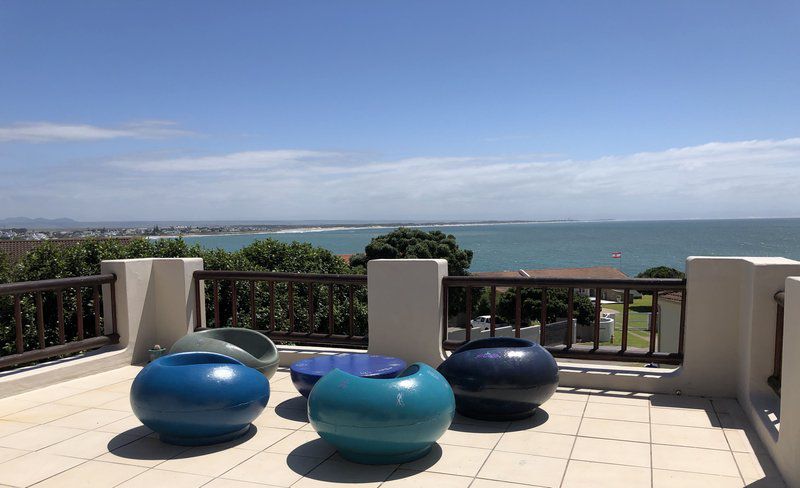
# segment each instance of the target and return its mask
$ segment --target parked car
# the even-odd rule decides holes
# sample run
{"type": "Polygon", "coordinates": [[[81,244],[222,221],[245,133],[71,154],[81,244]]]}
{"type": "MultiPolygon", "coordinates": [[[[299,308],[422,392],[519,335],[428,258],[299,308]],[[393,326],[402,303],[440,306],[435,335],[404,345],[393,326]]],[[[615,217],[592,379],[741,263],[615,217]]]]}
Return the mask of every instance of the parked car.
{"type": "MultiPolygon", "coordinates": [[[[472,327],[479,327],[485,330],[486,329],[490,328],[491,324],[491,317],[488,315],[482,315],[484,316],[479,316],[471,320],[472,327]]],[[[501,327],[509,325],[509,324],[499,321],[496,316],[495,323],[495,327],[501,327]]]]}

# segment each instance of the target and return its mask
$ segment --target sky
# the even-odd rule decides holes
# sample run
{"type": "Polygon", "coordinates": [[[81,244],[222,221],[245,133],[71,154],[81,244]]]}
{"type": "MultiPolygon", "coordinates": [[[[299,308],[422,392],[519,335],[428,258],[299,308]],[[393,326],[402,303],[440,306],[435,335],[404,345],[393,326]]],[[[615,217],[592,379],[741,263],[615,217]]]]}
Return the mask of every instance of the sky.
{"type": "Polygon", "coordinates": [[[410,1],[50,1],[0,0],[0,218],[21,216],[86,220],[339,220],[628,219],[800,217],[800,2],[794,1],[410,1]]]}

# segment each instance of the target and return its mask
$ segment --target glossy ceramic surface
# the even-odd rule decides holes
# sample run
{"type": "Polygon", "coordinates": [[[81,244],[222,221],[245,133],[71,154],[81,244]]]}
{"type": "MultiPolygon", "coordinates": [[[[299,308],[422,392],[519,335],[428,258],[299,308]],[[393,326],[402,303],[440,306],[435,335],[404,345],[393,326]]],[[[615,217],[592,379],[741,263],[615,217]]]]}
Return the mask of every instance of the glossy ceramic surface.
{"type": "Polygon", "coordinates": [[[246,433],[252,421],[263,411],[269,398],[269,382],[263,375],[232,358],[214,353],[189,352],[167,355],[151,363],[139,372],[132,384],[130,398],[133,411],[142,423],[159,434],[163,442],[183,445],[200,445],[228,441],[246,433]]]}
{"type": "Polygon", "coordinates": [[[407,462],[423,456],[428,453],[432,445],[450,426],[455,412],[455,402],[452,391],[446,380],[434,369],[424,363],[414,363],[394,379],[361,378],[337,369],[322,377],[312,391],[308,400],[308,414],[311,424],[321,437],[335,446],[343,457],[351,461],[368,464],[387,464],[407,462]]]}
{"type": "Polygon", "coordinates": [[[451,385],[455,395],[458,412],[468,417],[491,420],[504,420],[524,418],[533,414],[537,408],[552,396],[558,385],[558,367],[552,355],[538,344],[524,339],[510,338],[489,338],[470,342],[455,351],[438,369],[451,385]]]}
{"type": "Polygon", "coordinates": [[[268,378],[273,376],[279,365],[279,356],[278,351],[273,342],[263,334],[252,330],[241,328],[220,328],[198,331],[187,335],[178,340],[170,349],[170,353],[193,352],[211,352],[225,355],[233,358],[250,367],[258,370],[268,378]]]}
{"type": "Polygon", "coordinates": [[[387,356],[363,354],[336,354],[338,355],[325,356],[297,361],[290,366],[291,377],[294,385],[303,396],[307,397],[314,386],[320,378],[335,369],[339,369],[355,376],[373,378],[394,378],[407,367],[407,363],[401,359],[387,356]]]}

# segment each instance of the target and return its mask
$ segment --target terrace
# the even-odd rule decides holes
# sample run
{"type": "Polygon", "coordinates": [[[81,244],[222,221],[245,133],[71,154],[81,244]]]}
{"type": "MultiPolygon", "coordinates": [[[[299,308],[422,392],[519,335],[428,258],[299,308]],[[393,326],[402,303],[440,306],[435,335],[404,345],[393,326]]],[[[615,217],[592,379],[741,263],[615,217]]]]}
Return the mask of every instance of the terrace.
{"type": "MultiPolygon", "coordinates": [[[[797,418],[780,412],[800,412],[800,361],[783,348],[800,340],[800,263],[778,258],[692,258],[687,261],[687,281],[496,279],[446,277],[446,263],[431,260],[371,261],[367,277],[203,271],[200,259],[153,259],[104,262],[101,277],[0,286],[0,293],[12,299],[17,337],[15,353],[0,357],[0,365],[24,365],[0,375],[0,486],[170,486],[247,487],[272,486],[565,486],[797,486],[800,430],[797,418]],[[474,309],[472,290],[485,289],[494,298],[503,287],[511,289],[512,334],[522,335],[526,328],[539,327],[539,338],[559,360],[561,388],[532,419],[513,422],[479,422],[459,416],[427,457],[404,465],[368,466],[345,462],[308,425],[304,399],[295,392],[284,366],[300,358],[343,351],[388,354],[436,365],[471,332],[456,340],[447,336],[451,328],[467,324],[474,309]],[[166,346],[197,327],[250,326],[280,342],[282,368],[271,380],[271,402],[245,438],[218,446],[186,448],[164,444],[134,417],[127,399],[131,381],[146,361],[148,348],[157,342],[166,346]],[[600,342],[600,301],[591,312],[588,339],[574,341],[576,288],[648,291],[653,296],[647,347],[628,346],[628,301],[622,304],[621,342],[600,342]],[[661,347],[666,309],[659,305],[659,292],[681,293],[676,347],[661,347]],[[545,290],[537,321],[523,321],[527,304],[518,298],[525,289],[545,290]],[[564,318],[548,309],[546,290],[564,289],[569,302],[564,318]],[[47,323],[48,307],[55,307],[56,323],[47,323]],[[643,363],[662,364],[659,368],[641,368],[643,363]],[[28,317],[25,304],[33,305],[34,314],[28,317]]],[[[500,299],[490,310],[494,335],[500,299]]]]}

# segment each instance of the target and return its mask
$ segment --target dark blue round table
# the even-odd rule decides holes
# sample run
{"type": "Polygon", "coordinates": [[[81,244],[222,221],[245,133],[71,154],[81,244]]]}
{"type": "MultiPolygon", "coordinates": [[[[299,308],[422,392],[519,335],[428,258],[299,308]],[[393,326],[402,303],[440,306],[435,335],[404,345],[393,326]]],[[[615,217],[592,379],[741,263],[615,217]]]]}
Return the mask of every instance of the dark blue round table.
{"type": "Polygon", "coordinates": [[[303,396],[307,397],[316,383],[320,378],[334,369],[339,369],[356,376],[368,378],[394,378],[407,367],[406,362],[398,358],[378,355],[358,354],[340,354],[336,355],[324,356],[294,362],[290,367],[290,373],[294,385],[303,396]]]}

